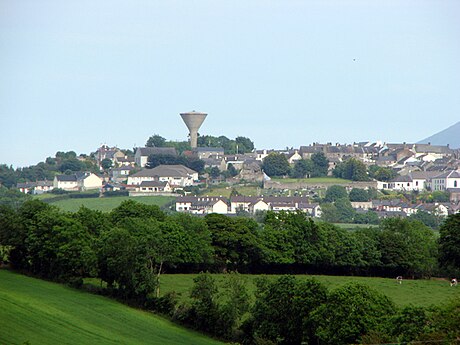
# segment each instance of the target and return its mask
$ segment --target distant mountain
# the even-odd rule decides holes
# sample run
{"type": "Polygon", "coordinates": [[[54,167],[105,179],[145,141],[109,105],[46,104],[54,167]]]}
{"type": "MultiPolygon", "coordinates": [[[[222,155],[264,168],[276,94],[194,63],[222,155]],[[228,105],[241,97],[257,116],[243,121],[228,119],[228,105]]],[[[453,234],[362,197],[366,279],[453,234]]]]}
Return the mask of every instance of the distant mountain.
{"type": "Polygon", "coordinates": [[[419,144],[426,143],[430,143],[433,145],[445,145],[449,144],[449,147],[454,149],[456,148],[460,148],[460,122],[457,123],[429,137],[418,142],[419,144]]]}

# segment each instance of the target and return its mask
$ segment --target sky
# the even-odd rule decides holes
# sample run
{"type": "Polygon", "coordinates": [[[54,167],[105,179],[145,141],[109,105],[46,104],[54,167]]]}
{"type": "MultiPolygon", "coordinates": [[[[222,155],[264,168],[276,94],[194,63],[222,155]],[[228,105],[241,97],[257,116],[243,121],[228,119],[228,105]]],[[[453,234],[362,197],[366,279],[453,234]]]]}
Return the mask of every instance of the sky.
{"type": "Polygon", "coordinates": [[[0,163],[21,167],[35,164],[60,151],[74,151],[78,154],[94,152],[102,144],[124,148],[142,147],[151,135],[158,134],[169,140],[187,140],[188,131],[178,113],[194,110],[209,113],[198,133],[205,135],[252,138],[257,149],[297,147],[315,142],[351,143],[359,141],[417,142],[460,121],[460,1],[322,0],[221,0],[137,0],[123,1],[81,0],[77,1],[47,0],[0,0],[0,163]]]}

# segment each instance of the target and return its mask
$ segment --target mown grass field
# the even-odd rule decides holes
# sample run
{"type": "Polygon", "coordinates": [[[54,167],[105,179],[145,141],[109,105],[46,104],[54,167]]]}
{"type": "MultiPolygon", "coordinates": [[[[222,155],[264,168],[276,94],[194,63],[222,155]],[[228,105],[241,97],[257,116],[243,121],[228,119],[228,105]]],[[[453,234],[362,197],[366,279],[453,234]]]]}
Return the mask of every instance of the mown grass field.
{"type": "MultiPolygon", "coordinates": [[[[312,277],[325,284],[330,290],[350,282],[359,282],[367,285],[386,295],[396,303],[400,307],[409,305],[422,306],[439,305],[455,298],[460,298],[460,286],[454,287],[450,287],[448,280],[439,280],[435,279],[427,280],[411,280],[405,279],[400,286],[394,279],[383,278],[342,276],[302,275],[298,275],[297,279],[307,279],[312,277]]],[[[166,274],[161,277],[161,293],[164,294],[168,292],[174,291],[181,294],[181,299],[185,300],[189,298],[190,290],[193,284],[193,278],[197,276],[193,274],[166,274]]],[[[255,293],[255,279],[261,276],[255,275],[240,275],[247,283],[246,285],[251,295],[255,293]]],[[[222,286],[225,276],[224,274],[215,274],[214,276],[217,281],[219,286],[222,286]]],[[[275,279],[280,276],[274,275],[266,275],[267,279],[275,279]]]]}
{"type": "Polygon", "coordinates": [[[104,297],[82,292],[60,285],[28,277],[5,270],[0,270],[0,344],[22,344],[28,341],[30,345],[39,344],[150,344],[219,344],[219,342],[192,331],[180,327],[158,316],[129,307],[104,297]]]}
{"type": "Polygon", "coordinates": [[[114,208],[120,205],[121,202],[125,200],[134,200],[138,202],[150,205],[155,205],[162,206],[175,199],[175,197],[165,196],[152,196],[138,197],[118,196],[113,197],[95,198],[76,198],[60,200],[55,202],[51,202],[50,204],[54,205],[65,211],[76,212],[82,205],[90,209],[97,210],[105,212],[110,212],[114,208]]]}

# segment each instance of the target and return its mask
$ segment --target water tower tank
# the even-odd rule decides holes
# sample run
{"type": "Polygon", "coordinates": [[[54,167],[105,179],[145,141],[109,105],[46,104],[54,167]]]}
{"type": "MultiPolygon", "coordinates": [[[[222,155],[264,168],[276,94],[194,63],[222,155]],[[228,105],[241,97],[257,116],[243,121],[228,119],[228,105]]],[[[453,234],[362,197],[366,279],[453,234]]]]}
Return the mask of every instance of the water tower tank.
{"type": "Polygon", "coordinates": [[[200,127],[208,114],[204,113],[192,111],[193,112],[181,113],[180,114],[182,118],[189,130],[190,138],[190,144],[192,148],[192,149],[197,147],[197,141],[198,131],[200,127]]]}

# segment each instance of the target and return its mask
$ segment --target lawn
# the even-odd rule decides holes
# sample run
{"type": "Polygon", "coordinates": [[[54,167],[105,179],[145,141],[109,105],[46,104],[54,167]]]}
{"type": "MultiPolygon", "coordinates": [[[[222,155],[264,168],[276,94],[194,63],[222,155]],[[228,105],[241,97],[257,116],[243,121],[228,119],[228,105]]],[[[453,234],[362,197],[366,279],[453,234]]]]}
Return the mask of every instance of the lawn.
{"type": "Polygon", "coordinates": [[[253,186],[240,186],[236,185],[232,187],[211,187],[202,193],[202,195],[217,196],[222,196],[228,198],[229,198],[233,187],[240,195],[251,196],[257,196],[261,194],[263,194],[263,190],[259,187],[253,186]]]}
{"type": "Polygon", "coordinates": [[[28,277],[5,270],[0,270],[0,344],[22,344],[26,342],[33,344],[172,344],[219,344],[219,342],[192,331],[183,328],[155,315],[129,307],[104,297],[82,292],[57,284],[28,277]]]}
{"type": "Polygon", "coordinates": [[[305,179],[285,178],[277,178],[276,177],[272,178],[273,181],[277,181],[283,183],[297,183],[318,184],[348,184],[352,182],[351,180],[341,179],[342,178],[325,177],[303,178],[305,179]]]}
{"type": "Polygon", "coordinates": [[[55,202],[51,202],[52,205],[56,205],[61,209],[65,211],[76,212],[82,205],[90,209],[103,211],[104,212],[110,212],[114,208],[118,206],[122,201],[127,200],[134,200],[138,202],[150,205],[155,205],[162,206],[175,199],[175,197],[165,196],[153,196],[137,197],[119,196],[114,197],[94,198],[76,198],[60,200],[55,202]]]}
{"type": "MultiPolygon", "coordinates": [[[[418,306],[422,306],[439,305],[452,299],[456,298],[460,298],[460,286],[452,288],[447,280],[412,280],[404,279],[401,285],[396,283],[395,279],[385,278],[342,276],[330,276],[316,275],[312,276],[304,275],[297,275],[298,279],[305,279],[313,277],[331,289],[341,286],[348,282],[359,282],[367,285],[377,290],[386,295],[391,299],[399,306],[413,305],[418,306]]],[[[174,291],[181,294],[181,299],[187,299],[191,288],[193,284],[193,278],[197,275],[189,274],[164,274],[161,279],[161,293],[164,294],[168,292],[174,291]]],[[[246,280],[249,292],[253,295],[255,291],[255,286],[254,282],[258,275],[242,275],[242,278],[246,280]]],[[[215,274],[214,276],[220,286],[224,280],[224,274],[215,274]]],[[[280,276],[272,275],[267,275],[267,279],[275,279],[280,276]]]]}

